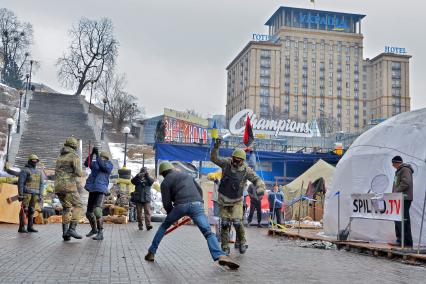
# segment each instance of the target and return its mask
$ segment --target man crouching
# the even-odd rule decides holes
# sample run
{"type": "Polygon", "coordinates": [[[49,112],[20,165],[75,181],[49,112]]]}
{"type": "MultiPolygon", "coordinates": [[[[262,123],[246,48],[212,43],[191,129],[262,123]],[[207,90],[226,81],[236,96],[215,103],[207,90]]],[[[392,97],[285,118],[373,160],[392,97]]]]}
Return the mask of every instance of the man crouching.
{"type": "Polygon", "coordinates": [[[205,216],[202,194],[202,190],[200,186],[190,174],[185,173],[174,170],[173,165],[167,161],[161,163],[159,167],[159,172],[164,178],[161,187],[161,191],[163,206],[167,213],[167,217],[157,231],[151,245],[145,258],[148,261],[154,261],[156,251],[167,229],[181,218],[188,215],[198,227],[206,239],[212,257],[214,261],[218,261],[220,265],[229,267],[231,269],[238,269],[239,265],[226,255],[220,248],[219,244],[215,235],[212,231],[206,215],[205,216]]]}

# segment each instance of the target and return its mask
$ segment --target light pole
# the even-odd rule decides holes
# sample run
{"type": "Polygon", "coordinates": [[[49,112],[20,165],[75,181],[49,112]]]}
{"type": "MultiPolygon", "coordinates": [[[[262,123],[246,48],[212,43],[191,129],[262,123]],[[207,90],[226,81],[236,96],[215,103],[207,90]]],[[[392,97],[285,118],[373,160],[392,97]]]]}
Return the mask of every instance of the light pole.
{"type": "Polygon", "coordinates": [[[90,81],[91,85],[90,95],[89,104],[89,108],[88,112],[90,113],[91,111],[92,100],[92,96],[93,88],[94,80],[92,80],[90,81]]]}
{"type": "Polygon", "coordinates": [[[18,120],[17,124],[16,133],[20,133],[20,126],[21,114],[22,98],[23,94],[24,93],[20,92],[19,109],[18,116],[18,120]]]}
{"type": "Polygon", "coordinates": [[[127,127],[124,127],[122,132],[125,134],[125,143],[124,156],[124,160],[123,167],[126,167],[126,163],[127,149],[128,134],[130,133],[130,128],[126,126],[127,127]]]}
{"type": "Polygon", "coordinates": [[[6,122],[8,126],[8,132],[7,141],[6,158],[6,162],[9,162],[9,152],[10,138],[11,130],[14,123],[14,120],[12,118],[8,118],[6,121],[6,122]]]}
{"type": "Polygon", "coordinates": [[[104,105],[103,106],[103,117],[102,121],[101,134],[101,139],[103,142],[104,138],[104,131],[105,117],[105,113],[106,105],[108,101],[106,97],[104,97],[102,101],[104,105]]]}
{"type": "Polygon", "coordinates": [[[32,91],[31,83],[32,75],[32,68],[34,61],[32,60],[30,60],[30,66],[29,81],[29,87],[32,91]]]}
{"type": "Polygon", "coordinates": [[[24,99],[24,103],[23,107],[26,108],[27,106],[27,94],[29,86],[28,87],[29,79],[29,74],[26,74],[26,85],[24,99]]]}
{"type": "Polygon", "coordinates": [[[136,103],[132,103],[131,110],[130,125],[131,132],[133,129],[133,120],[137,104],[136,106],[136,103]]]}

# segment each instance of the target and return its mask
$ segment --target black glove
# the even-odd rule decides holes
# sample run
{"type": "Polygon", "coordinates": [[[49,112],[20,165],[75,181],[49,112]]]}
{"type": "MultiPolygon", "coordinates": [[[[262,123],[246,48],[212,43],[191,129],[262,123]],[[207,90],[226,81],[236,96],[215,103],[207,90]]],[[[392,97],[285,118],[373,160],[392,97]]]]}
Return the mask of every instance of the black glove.
{"type": "Polygon", "coordinates": [[[214,146],[215,148],[219,148],[219,147],[221,144],[222,140],[220,138],[216,138],[218,139],[215,139],[215,143],[214,146]]]}
{"type": "Polygon", "coordinates": [[[24,200],[24,196],[23,195],[19,195],[18,197],[18,201],[21,202],[24,200]]]}
{"type": "Polygon", "coordinates": [[[99,149],[97,147],[93,147],[92,152],[92,157],[94,155],[99,156],[99,149]]]}

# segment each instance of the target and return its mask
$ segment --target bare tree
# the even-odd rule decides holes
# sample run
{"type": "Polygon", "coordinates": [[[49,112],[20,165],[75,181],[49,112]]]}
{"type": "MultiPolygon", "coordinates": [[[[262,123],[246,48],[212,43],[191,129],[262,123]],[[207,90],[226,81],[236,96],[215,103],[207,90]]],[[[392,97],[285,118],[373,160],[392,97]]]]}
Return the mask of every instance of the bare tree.
{"type": "Polygon", "coordinates": [[[33,29],[31,24],[19,21],[16,15],[11,11],[2,7],[0,10],[0,33],[1,37],[0,48],[2,52],[3,65],[1,69],[2,80],[6,83],[11,83],[16,87],[21,87],[22,83],[22,73],[24,65],[28,63],[29,50],[33,40],[33,29]]]}
{"type": "Polygon", "coordinates": [[[107,73],[106,71],[98,83],[98,96],[104,97],[107,101],[107,108],[113,124],[113,127],[117,130],[121,130],[125,122],[130,120],[138,115],[143,115],[144,111],[143,109],[137,105],[137,98],[125,91],[126,83],[126,78],[125,74],[117,75],[113,73],[110,69],[107,73]]]}
{"type": "Polygon", "coordinates": [[[68,52],[63,55],[57,62],[59,79],[63,85],[68,88],[77,88],[75,95],[80,95],[87,85],[92,82],[98,82],[105,71],[113,68],[118,54],[118,41],[114,38],[112,20],[105,18],[98,20],[91,20],[83,17],[79,22],[77,26],[73,26],[69,33],[71,40],[68,52]]]}

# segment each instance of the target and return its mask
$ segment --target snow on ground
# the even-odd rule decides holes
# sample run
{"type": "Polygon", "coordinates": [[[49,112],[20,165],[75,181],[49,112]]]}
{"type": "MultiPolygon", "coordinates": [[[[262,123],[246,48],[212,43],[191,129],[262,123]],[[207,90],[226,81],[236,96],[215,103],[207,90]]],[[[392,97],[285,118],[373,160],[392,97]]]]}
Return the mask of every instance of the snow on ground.
{"type": "MultiPolygon", "coordinates": [[[[120,168],[123,166],[124,160],[124,143],[109,143],[109,148],[111,153],[112,159],[113,159],[117,160],[120,168]]],[[[136,155],[135,154],[136,158],[129,158],[129,156],[126,157],[126,167],[130,169],[132,171],[132,175],[136,175],[140,170],[142,166],[143,162],[143,160],[142,155],[136,155]]],[[[145,164],[143,165],[149,169],[151,173],[153,173],[155,169],[155,162],[154,158],[149,158],[151,159],[145,159],[145,164]]],[[[128,144],[128,149],[133,146],[130,144],[128,144]]]]}

